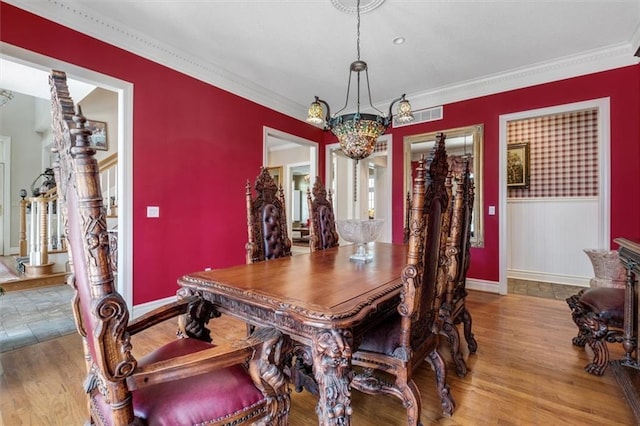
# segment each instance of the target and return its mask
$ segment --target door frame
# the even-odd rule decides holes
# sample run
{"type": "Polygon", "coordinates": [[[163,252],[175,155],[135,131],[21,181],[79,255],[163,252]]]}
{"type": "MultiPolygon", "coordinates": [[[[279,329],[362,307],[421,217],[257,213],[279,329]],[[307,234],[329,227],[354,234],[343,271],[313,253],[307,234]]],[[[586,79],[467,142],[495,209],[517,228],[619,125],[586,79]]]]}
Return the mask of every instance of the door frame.
{"type": "Polygon", "coordinates": [[[1,234],[3,243],[0,249],[0,255],[7,255],[11,253],[11,229],[10,225],[11,221],[11,195],[10,191],[11,185],[11,137],[0,135],[0,142],[2,142],[3,150],[3,181],[1,186],[2,190],[2,223],[0,224],[2,227],[2,234],[1,234]]]}
{"type": "Polygon", "coordinates": [[[598,180],[598,208],[600,220],[598,230],[598,248],[609,248],[610,242],[610,109],[610,98],[606,97],[579,102],[506,114],[499,116],[499,201],[499,294],[505,295],[508,291],[507,282],[507,258],[508,254],[507,239],[507,174],[506,169],[507,147],[507,126],[509,121],[528,119],[548,115],[562,114],[585,109],[598,109],[598,180]]]}
{"type": "Polygon", "coordinates": [[[30,67],[46,70],[56,69],[63,70],[75,79],[99,86],[118,93],[118,122],[120,123],[118,131],[118,181],[120,182],[118,190],[119,209],[118,222],[118,273],[116,277],[116,283],[117,289],[127,304],[129,311],[134,319],[133,300],[133,142],[133,103],[134,87],[132,83],[53,58],[20,48],[0,41],[0,52],[6,57],[30,67]]]}

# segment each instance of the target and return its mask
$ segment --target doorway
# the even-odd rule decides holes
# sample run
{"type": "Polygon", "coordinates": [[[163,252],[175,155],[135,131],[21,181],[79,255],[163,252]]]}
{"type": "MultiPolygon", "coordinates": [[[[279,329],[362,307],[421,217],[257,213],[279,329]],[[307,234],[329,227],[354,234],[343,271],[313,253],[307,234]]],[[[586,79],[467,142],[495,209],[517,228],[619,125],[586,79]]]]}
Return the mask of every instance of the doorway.
{"type": "Polygon", "coordinates": [[[126,302],[133,318],[138,315],[133,309],[133,252],[132,248],[133,238],[132,202],[133,198],[132,176],[133,172],[133,84],[125,81],[33,52],[4,43],[0,42],[0,46],[3,53],[2,58],[24,65],[31,68],[49,73],[51,69],[64,70],[69,78],[94,85],[118,93],[118,130],[117,134],[118,146],[118,183],[118,202],[119,206],[118,225],[118,260],[117,289],[126,302]]]}
{"type": "Polygon", "coordinates": [[[378,138],[374,152],[368,157],[357,162],[349,158],[342,152],[338,143],[330,144],[326,146],[326,186],[333,191],[334,212],[337,219],[364,219],[369,218],[384,219],[383,229],[378,241],[391,243],[393,222],[392,211],[392,135],[384,135],[378,138]]]}
{"type": "Polygon", "coordinates": [[[280,170],[282,175],[280,183],[283,187],[285,198],[285,205],[287,209],[287,230],[290,237],[302,240],[308,217],[308,209],[306,195],[306,190],[309,185],[313,185],[318,172],[318,143],[265,126],[263,138],[263,165],[269,169],[280,170]]]}
{"type": "MultiPolygon", "coordinates": [[[[512,230],[515,226],[545,237],[556,238],[568,230],[571,234],[581,236],[576,238],[577,246],[563,248],[574,257],[569,261],[565,260],[565,264],[583,263],[588,266],[588,260],[581,250],[585,248],[608,248],[610,243],[610,215],[609,211],[610,199],[610,116],[609,97],[587,101],[540,109],[508,114],[500,116],[499,155],[499,209],[500,213],[499,230],[499,294],[506,294],[508,290],[507,282],[508,276],[514,274],[511,268],[515,241],[512,230]],[[596,196],[559,197],[551,200],[553,204],[543,206],[540,214],[553,214],[552,220],[535,223],[527,222],[526,226],[516,223],[521,217],[516,209],[510,209],[507,181],[507,144],[524,141],[509,140],[509,125],[517,121],[569,114],[581,111],[595,111],[597,115],[593,131],[595,131],[597,168],[594,172],[596,181],[595,186],[596,196]],[[588,241],[598,247],[584,247],[584,241],[588,241]],[[555,231],[558,225],[564,228],[560,231],[555,231]]],[[[526,242],[531,257],[547,257],[551,251],[544,249],[558,246],[552,241],[527,239],[525,235],[521,240],[526,242]]],[[[536,200],[529,200],[534,210],[541,204],[536,200]]],[[[533,211],[534,217],[541,217],[533,211]]],[[[548,276],[560,275],[554,272],[548,276]]]]}

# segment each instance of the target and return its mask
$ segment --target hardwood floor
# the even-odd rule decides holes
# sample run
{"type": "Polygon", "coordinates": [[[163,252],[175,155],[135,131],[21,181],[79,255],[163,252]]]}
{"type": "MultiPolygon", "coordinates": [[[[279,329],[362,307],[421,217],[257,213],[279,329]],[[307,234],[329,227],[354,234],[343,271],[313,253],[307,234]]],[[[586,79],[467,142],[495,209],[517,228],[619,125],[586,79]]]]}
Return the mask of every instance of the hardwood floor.
{"type": "MultiPolygon", "coordinates": [[[[426,362],[415,377],[422,394],[422,424],[427,425],[629,425],[637,423],[609,369],[602,378],[590,375],[582,370],[591,357],[591,350],[574,347],[570,340],[577,332],[565,301],[511,294],[505,296],[471,291],[467,303],[473,318],[473,330],[478,342],[478,353],[469,357],[463,344],[470,372],[463,378],[457,377],[450,367],[448,380],[458,407],[451,418],[442,418],[438,399],[435,395],[434,374],[426,362]]],[[[4,425],[77,425],[86,420],[85,400],[81,389],[85,373],[80,338],[72,334],[0,355],[4,371],[0,384],[0,411],[4,425]]],[[[405,412],[398,400],[389,397],[364,395],[354,391],[352,395],[354,412],[352,423],[356,425],[405,425],[405,412]]],[[[315,399],[308,394],[292,392],[291,425],[317,425],[315,399]]],[[[175,323],[171,321],[133,338],[134,353],[138,356],[160,343],[175,338],[175,323]]],[[[214,339],[235,339],[245,335],[244,323],[225,317],[211,321],[214,339]]],[[[622,350],[620,345],[610,344],[611,359],[621,358],[622,350]]],[[[442,354],[449,361],[448,347],[443,342],[442,354]]]]}

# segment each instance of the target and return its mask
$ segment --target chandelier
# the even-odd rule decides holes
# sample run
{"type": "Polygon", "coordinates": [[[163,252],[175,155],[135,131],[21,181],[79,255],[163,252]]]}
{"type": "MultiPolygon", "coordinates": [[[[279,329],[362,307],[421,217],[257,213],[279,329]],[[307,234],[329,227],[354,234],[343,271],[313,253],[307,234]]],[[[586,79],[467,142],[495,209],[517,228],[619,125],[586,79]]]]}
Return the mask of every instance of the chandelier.
{"type": "Polygon", "coordinates": [[[409,101],[405,99],[405,94],[391,102],[387,115],[372,105],[367,63],[360,59],[360,0],[357,0],[357,60],[351,63],[348,82],[345,105],[332,116],[327,102],[316,96],[309,109],[307,121],[312,124],[323,125],[325,131],[330,130],[338,138],[342,151],[349,157],[356,160],[368,157],[373,151],[378,137],[384,134],[392,122],[394,104],[399,103],[396,118],[400,123],[406,123],[414,119],[409,101]],[[360,113],[361,75],[364,71],[369,103],[370,107],[380,114],[360,113]],[[336,115],[346,109],[349,103],[351,80],[355,72],[357,81],[356,113],[336,115]],[[326,109],[326,113],[323,118],[323,104],[326,109]]]}
{"type": "Polygon", "coordinates": [[[2,106],[8,102],[14,97],[14,93],[11,91],[6,89],[0,88],[0,106],[2,106]]]}

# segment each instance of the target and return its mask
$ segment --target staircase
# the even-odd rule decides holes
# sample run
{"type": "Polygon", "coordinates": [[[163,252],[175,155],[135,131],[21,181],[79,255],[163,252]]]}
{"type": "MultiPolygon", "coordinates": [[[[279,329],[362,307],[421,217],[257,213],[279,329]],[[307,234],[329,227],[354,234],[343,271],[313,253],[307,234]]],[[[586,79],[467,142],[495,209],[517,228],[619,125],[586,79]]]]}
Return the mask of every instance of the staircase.
{"type": "MultiPolygon", "coordinates": [[[[41,194],[29,198],[23,197],[20,204],[19,254],[15,259],[15,264],[11,266],[3,262],[8,267],[12,268],[18,276],[18,280],[2,283],[2,287],[7,291],[51,285],[63,283],[68,273],[68,257],[64,235],[64,225],[58,212],[58,189],[54,187],[41,194]]],[[[115,271],[117,271],[117,169],[118,165],[116,153],[99,162],[101,185],[103,192],[103,200],[107,214],[107,223],[109,230],[109,242],[111,249],[111,261],[115,271]]]]}

